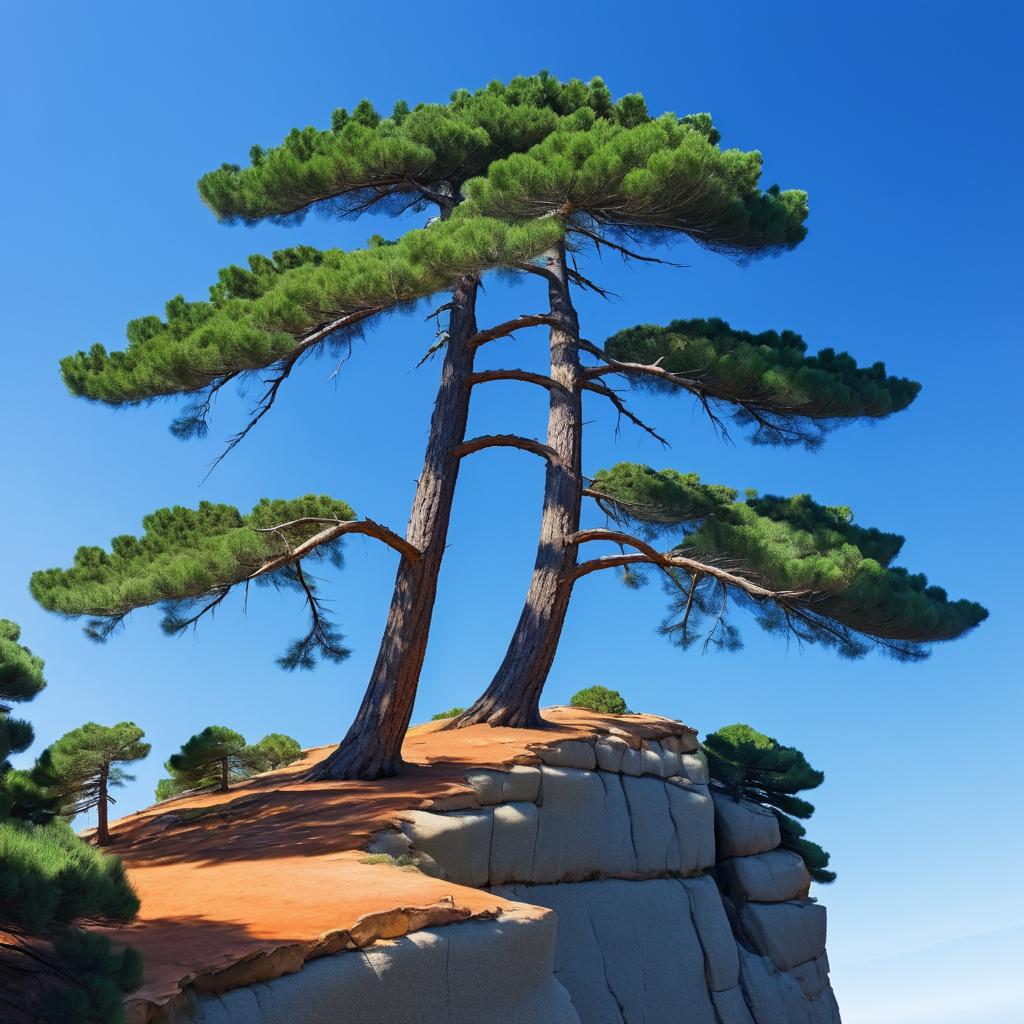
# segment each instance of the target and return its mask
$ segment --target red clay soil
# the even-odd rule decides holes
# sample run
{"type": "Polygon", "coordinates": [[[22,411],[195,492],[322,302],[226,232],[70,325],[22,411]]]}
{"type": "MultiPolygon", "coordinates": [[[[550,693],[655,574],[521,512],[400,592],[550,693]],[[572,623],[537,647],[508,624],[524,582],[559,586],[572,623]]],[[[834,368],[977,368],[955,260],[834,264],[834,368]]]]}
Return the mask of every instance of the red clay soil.
{"type": "Polygon", "coordinates": [[[113,823],[114,851],[122,857],[143,904],[133,925],[106,931],[114,941],[133,944],[144,956],[144,985],[129,996],[125,1007],[130,1024],[170,1018],[186,984],[201,994],[221,991],[298,970],[306,959],[405,934],[418,928],[499,913],[509,903],[483,891],[428,877],[413,869],[363,863],[365,846],[376,833],[395,824],[399,812],[414,808],[449,808],[476,804],[464,776],[470,768],[539,762],[531,747],[614,732],[639,747],[641,740],[692,731],[677,722],[653,716],[606,716],[571,708],[546,709],[548,728],[532,730],[479,726],[443,732],[444,721],[412,728],[402,750],[409,769],[402,776],[373,782],[306,782],[304,772],[333,748],[313,748],[291,766],[235,786],[228,792],[184,796],[156,805],[113,823]]]}

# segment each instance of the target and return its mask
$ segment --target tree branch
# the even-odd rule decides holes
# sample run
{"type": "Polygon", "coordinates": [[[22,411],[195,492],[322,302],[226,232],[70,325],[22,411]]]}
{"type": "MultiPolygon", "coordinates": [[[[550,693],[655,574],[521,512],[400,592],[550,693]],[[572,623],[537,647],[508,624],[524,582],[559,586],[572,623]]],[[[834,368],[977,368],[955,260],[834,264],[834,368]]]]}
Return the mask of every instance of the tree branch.
{"type": "Polygon", "coordinates": [[[526,382],[535,384],[548,390],[558,390],[564,393],[569,393],[569,389],[549,376],[516,369],[497,369],[486,371],[478,371],[471,375],[468,382],[470,386],[486,382],[506,380],[526,382]]]}
{"type": "Polygon", "coordinates": [[[287,552],[266,563],[250,576],[250,580],[298,561],[320,546],[348,533],[360,534],[372,537],[388,545],[412,562],[418,561],[422,554],[420,550],[388,528],[370,519],[346,521],[315,517],[304,517],[273,527],[256,529],[256,532],[272,532],[279,533],[298,526],[317,524],[329,524],[328,528],[309,538],[287,552]]]}
{"type": "Polygon", "coordinates": [[[628,259],[633,259],[644,262],[663,265],[681,269],[689,269],[688,265],[681,264],[651,256],[642,255],[622,245],[612,242],[606,238],[581,226],[577,222],[570,230],[583,235],[594,242],[595,248],[599,253],[601,245],[618,252],[628,259]]]}
{"type": "Polygon", "coordinates": [[[304,354],[317,344],[338,331],[349,328],[382,311],[386,307],[374,307],[339,317],[301,337],[293,350],[278,363],[279,368],[276,374],[264,380],[267,387],[252,411],[251,419],[243,428],[230,438],[224,450],[215,458],[203,479],[203,483],[227,456],[247,435],[272,408],[280,388],[304,354]]]}
{"type": "Polygon", "coordinates": [[[557,463],[559,459],[557,453],[550,447],[536,440],[510,434],[486,435],[468,440],[452,449],[452,454],[459,459],[483,449],[494,447],[514,447],[533,453],[553,463],[557,463]]]}
{"type": "Polygon", "coordinates": [[[580,544],[592,541],[607,541],[635,548],[644,558],[629,555],[611,556],[596,559],[579,564],[572,578],[577,579],[592,572],[615,565],[630,564],[620,560],[624,558],[632,562],[644,560],[664,568],[682,568],[691,574],[695,573],[713,578],[724,584],[731,586],[758,600],[770,600],[782,603],[798,598],[806,599],[812,595],[807,591],[774,591],[760,585],[751,580],[714,565],[683,556],[659,552],[648,543],[624,532],[604,529],[592,529],[579,532],[569,539],[569,543],[580,544]]]}
{"type": "MultiPolygon", "coordinates": [[[[669,442],[651,427],[629,410],[625,404],[612,388],[599,382],[591,381],[584,384],[584,389],[605,397],[612,403],[618,412],[619,418],[624,417],[649,434],[666,448],[670,446],[669,442]]],[[[616,434],[619,429],[617,423],[616,434]]]]}
{"type": "Polygon", "coordinates": [[[519,329],[543,325],[558,327],[565,327],[561,319],[548,313],[525,314],[487,329],[479,331],[468,339],[467,344],[469,348],[474,349],[493,340],[511,335],[519,329]]]}

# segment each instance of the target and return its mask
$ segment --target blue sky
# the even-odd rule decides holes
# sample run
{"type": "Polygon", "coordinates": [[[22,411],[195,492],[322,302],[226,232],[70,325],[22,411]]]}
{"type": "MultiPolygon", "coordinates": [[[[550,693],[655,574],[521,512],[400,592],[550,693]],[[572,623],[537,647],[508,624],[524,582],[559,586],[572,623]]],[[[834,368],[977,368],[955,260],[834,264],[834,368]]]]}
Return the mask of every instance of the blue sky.
{"type": "MultiPolygon", "coordinates": [[[[676,716],[704,731],[741,719],[802,748],[827,777],[810,830],[831,852],[841,879],[822,895],[830,909],[830,957],[847,1022],[878,1021],[872,996],[908,954],[916,967],[898,993],[908,1011],[937,1004],[979,1022],[977,992],[991,990],[992,935],[1020,935],[1024,909],[1018,869],[1021,839],[1019,609],[1020,545],[1005,541],[1023,498],[1013,396],[994,385],[1021,380],[1020,238],[1019,17],[1012,4],[638,4],[446,4],[444,18],[425,18],[422,4],[347,11],[333,4],[40,5],[8,4],[0,53],[6,243],[0,254],[5,372],[0,382],[5,489],[0,614],[23,623],[25,641],[46,658],[50,687],[28,710],[42,745],[84,721],[137,720],[155,747],[116,809],[145,806],[166,756],[205,724],[226,723],[253,739],[279,729],[310,745],[341,738],[359,701],[386,612],[395,566],[391,551],[357,538],[327,589],[355,655],[342,666],[285,676],[272,661],[301,626],[299,602],[260,591],[177,642],[160,635],[156,613],[141,613],[105,647],[90,644],[75,624],[42,613],[26,591],[31,570],[69,563],[76,546],[135,530],[148,510],[208,498],[250,507],[259,497],[328,492],[402,531],[419,467],[439,364],[412,369],[433,337],[420,312],[379,325],[332,383],[329,362],[311,362],[290,382],[276,410],[204,485],[205,467],[246,411],[244,398],[221,401],[208,442],[178,443],[167,430],[172,406],[117,412],[71,399],[56,374],[58,357],[98,341],[120,348],[127,319],[157,311],[175,293],[202,298],[218,267],[292,243],[358,247],[375,231],[394,237],[408,225],[376,218],[345,225],[310,218],[301,228],[220,226],[199,202],[194,181],[222,161],[244,162],[251,143],[276,144],[293,125],[327,125],[332,107],[445,99],[451,90],[546,67],[561,77],[603,75],[614,94],[642,90],[652,110],[712,111],[726,144],[764,151],[767,181],[811,192],[810,237],[796,252],[743,269],[688,245],[670,253],[686,270],[591,261],[588,271],[621,296],[612,302],[580,298],[583,331],[596,340],[635,322],[717,314],[745,329],[787,328],[924,382],[919,401],[889,422],[837,432],[819,454],[721,445],[688,402],[638,395],[635,406],[674,443],[667,453],[596,404],[587,410],[586,470],[627,459],[700,472],[706,480],[852,505],[858,522],[908,534],[902,561],[958,595],[982,600],[993,615],[975,634],[915,666],[874,657],[852,664],[745,630],[746,650],[734,655],[679,653],[654,634],[664,604],[658,585],[632,594],[605,573],[579,586],[544,702],[558,703],[592,682],[620,688],[634,708],[676,716]]],[[[473,457],[463,470],[416,717],[471,699],[485,686],[514,624],[532,567],[543,470],[528,454],[500,450],[473,457]]],[[[492,384],[473,399],[471,431],[544,434],[544,395],[521,384],[492,384]]],[[[480,321],[541,308],[537,285],[488,283],[480,321]]],[[[528,331],[485,352],[482,365],[544,367],[544,335],[528,331]]],[[[1019,990],[984,1020],[1001,1024],[1022,1007],[1019,990]]]]}

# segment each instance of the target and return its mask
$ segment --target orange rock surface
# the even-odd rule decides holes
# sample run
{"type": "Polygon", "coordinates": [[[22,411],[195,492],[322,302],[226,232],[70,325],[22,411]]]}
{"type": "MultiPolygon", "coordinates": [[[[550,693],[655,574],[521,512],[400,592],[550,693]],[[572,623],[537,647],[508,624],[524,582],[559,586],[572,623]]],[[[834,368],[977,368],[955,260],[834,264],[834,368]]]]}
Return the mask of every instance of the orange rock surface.
{"type": "Polygon", "coordinates": [[[128,997],[125,1011],[133,1024],[169,1018],[187,984],[200,993],[216,992],[298,970],[306,959],[396,936],[427,926],[499,913],[508,903],[486,892],[385,865],[363,863],[365,847],[374,834],[395,824],[397,813],[412,808],[448,807],[475,802],[464,776],[470,768],[539,762],[531,748],[613,732],[638,747],[643,739],[691,731],[674,721],[653,716],[606,716],[571,708],[545,710],[546,729],[529,730],[479,726],[444,732],[444,721],[412,728],[402,749],[408,771],[400,777],[369,782],[307,782],[305,772],[333,748],[314,748],[289,767],[236,785],[228,793],[205,793],[168,800],[113,823],[114,852],[122,857],[143,904],[135,924],[106,931],[114,941],[130,943],[142,952],[145,964],[143,986],[128,997]]]}

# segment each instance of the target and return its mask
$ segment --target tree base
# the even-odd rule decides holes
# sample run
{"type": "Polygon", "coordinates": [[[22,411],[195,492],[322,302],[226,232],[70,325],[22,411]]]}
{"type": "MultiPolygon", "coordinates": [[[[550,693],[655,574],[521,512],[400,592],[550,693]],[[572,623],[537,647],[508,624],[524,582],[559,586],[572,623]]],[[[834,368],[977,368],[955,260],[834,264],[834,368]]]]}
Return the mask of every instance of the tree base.
{"type": "Polygon", "coordinates": [[[472,706],[445,726],[445,730],[464,728],[472,725],[485,724],[494,727],[525,728],[541,729],[549,727],[540,714],[539,708],[532,704],[511,706],[483,699],[472,706]]]}
{"type": "Polygon", "coordinates": [[[342,744],[330,755],[311,769],[306,776],[306,781],[336,781],[355,780],[370,781],[402,774],[405,766],[400,755],[386,756],[383,750],[363,747],[353,744],[342,744]]]}

